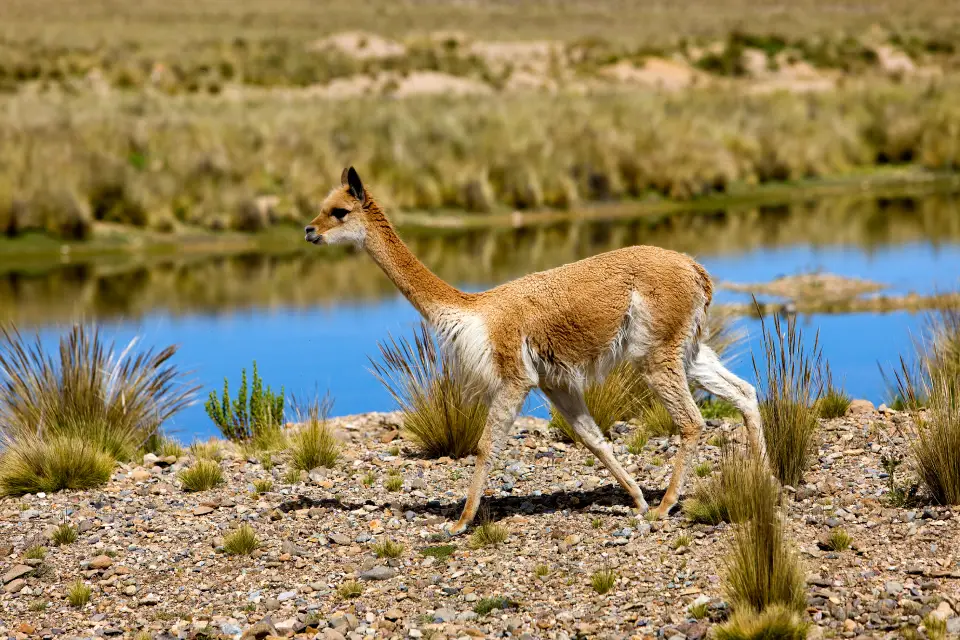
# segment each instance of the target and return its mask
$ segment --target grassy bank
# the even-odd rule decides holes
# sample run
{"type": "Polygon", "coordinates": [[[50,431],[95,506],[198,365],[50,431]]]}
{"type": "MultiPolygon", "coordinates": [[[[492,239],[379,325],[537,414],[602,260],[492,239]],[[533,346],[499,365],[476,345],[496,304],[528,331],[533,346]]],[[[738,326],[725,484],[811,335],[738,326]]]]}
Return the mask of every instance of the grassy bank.
{"type": "Polygon", "coordinates": [[[687,92],[671,95],[631,91],[558,98],[541,94],[462,98],[440,97],[385,101],[334,101],[298,96],[156,98],[145,95],[102,98],[16,98],[1,103],[0,142],[8,151],[0,179],[0,225],[9,236],[36,230],[72,238],[89,238],[95,221],[168,232],[187,228],[252,231],[283,223],[300,224],[314,215],[317,203],[336,180],[346,157],[360,169],[383,202],[394,209],[487,212],[548,208],[574,209],[588,203],[633,199],[687,201],[750,186],[846,175],[889,163],[910,163],[928,170],[953,171],[960,165],[960,148],[951,132],[960,128],[960,88],[950,82],[940,86],[869,84],[826,94],[743,95],[736,92],[687,92]]]}

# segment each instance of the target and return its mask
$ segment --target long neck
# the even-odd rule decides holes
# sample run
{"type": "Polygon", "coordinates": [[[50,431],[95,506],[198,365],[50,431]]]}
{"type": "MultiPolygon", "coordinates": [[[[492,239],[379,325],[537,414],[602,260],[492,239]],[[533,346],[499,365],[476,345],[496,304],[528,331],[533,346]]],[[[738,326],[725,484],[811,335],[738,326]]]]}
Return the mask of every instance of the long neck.
{"type": "Polygon", "coordinates": [[[376,203],[371,201],[365,207],[367,214],[368,225],[365,246],[368,253],[401,292],[428,321],[432,321],[438,312],[446,308],[463,306],[469,296],[447,283],[431,271],[415,256],[401,239],[376,203]]]}

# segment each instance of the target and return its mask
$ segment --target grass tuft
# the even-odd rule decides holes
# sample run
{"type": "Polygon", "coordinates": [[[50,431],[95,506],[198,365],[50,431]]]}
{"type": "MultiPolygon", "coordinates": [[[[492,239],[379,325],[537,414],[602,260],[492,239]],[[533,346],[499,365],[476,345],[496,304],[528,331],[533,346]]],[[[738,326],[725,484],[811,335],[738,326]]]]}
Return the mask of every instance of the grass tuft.
{"type": "Polygon", "coordinates": [[[544,578],[549,575],[550,571],[549,565],[545,564],[537,564],[534,570],[534,575],[539,578],[544,578]]]}
{"type": "Polygon", "coordinates": [[[769,607],[759,614],[752,610],[736,611],[726,623],[715,627],[714,636],[717,640],[804,640],[807,636],[809,629],[809,625],[801,620],[799,613],[783,605],[775,605],[769,607]]]}
{"type": "Polygon", "coordinates": [[[205,459],[200,459],[193,466],[180,472],[177,476],[181,482],[183,490],[189,492],[196,492],[209,490],[225,482],[220,465],[213,460],[205,459]]]}
{"type": "Polygon", "coordinates": [[[491,522],[484,522],[475,528],[471,536],[471,547],[475,548],[479,548],[499,545],[507,539],[509,535],[509,531],[505,526],[491,522]]]}
{"type": "Polygon", "coordinates": [[[257,479],[252,482],[255,495],[259,495],[272,491],[274,485],[272,480],[268,479],[257,479]]]}
{"type": "Polygon", "coordinates": [[[376,378],[388,391],[400,407],[403,414],[403,427],[421,454],[433,458],[447,456],[455,459],[474,454],[486,422],[487,408],[475,390],[471,377],[449,357],[443,355],[435,338],[426,324],[421,322],[412,340],[392,338],[379,344],[380,362],[371,359],[372,370],[376,378]]]}
{"type": "Polygon", "coordinates": [[[78,530],[68,523],[64,522],[59,525],[53,532],[52,540],[55,545],[64,545],[71,544],[77,540],[78,534],[78,530]]]}
{"type": "Polygon", "coordinates": [[[669,413],[662,403],[658,401],[653,401],[643,409],[641,415],[641,419],[647,431],[654,437],[667,437],[679,434],[679,429],[675,424],[669,413]]]}
{"type": "Polygon", "coordinates": [[[64,435],[44,440],[34,436],[19,436],[0,457],[0,493],[7,495],[19,495],[42,492],[53,492],[65,489],[90,489],[103,484],[110,479],[115,463],[112,457],[94,444],[80,437],[64,435]]]}
{"type": "Polygon", "coordinates": [[[683,511],[687,518],[694,522],[713,525],[723,522],[738,523],[752,516],[749,509],[754,503],[750,497],[762,494],[764,500],[776,503],[778,496],[778,488],[770,477],[765,465],[755,457],[746,455],[728,444],[721,451],[721,459],[718,473],[713,474],[699,482],[694,489],[692,494],[683,504],[683,511]]]}
{"type": "Polygon", "coordinates": [[[301,480],[301,471],[293,467],[289,467],[285,473],[283,479],[286,484],[298,484],[301,480]]]}
{"type": "Polygon", "coordinates": [[[691,617],[697,620],[703,619],[707,617],[709,611],[709,607],[708,603],[702,602],[695,605],[688,606],[688,611],[691,617]]]}
{"type": "Polygon", "coordinates": [[[916,415],[916,436],[910,446],[917,474],[932,498],[940,504],[960,505],[960,378],[950,378],[940,373],[934,373],[929,394],[929,406],[925,418],[916,415]]]}
{"type": "Polygon", "coordinates": [[[39,544],[35,544],[25,549],[23,556],[26,559],[31,559],[42,560],[45,558],[47,551],[46,547],[39,544]]]}
{"type": "Polygon", "coordinates": [[[640,427],[634,430],[630,436],[627,443],[627,451],[634,455],[640,455],[642,452],[649,439],[649,435],[645,428],[640,427]]]}
{"type": "Polygon", "coordinates": [[[341,444],[334,434],[327,421],[327,417],[332,406],[332,400],[327,396],[322,399],[315,399],[304,407],[297,406],[297,412],[301,426],[291,437],[291,463],[295,469],[307,471],[320,467],[334,468],[340,456],[341,444]]]}
{"type": "Polygon", "coordinates": [[[252,553],[261,546],[261,543],[252,527],[248,524],[242,524],[235,530],[229,534],[224,539],[224,549],[227,554],[234,555],[248,555],[252,553]]]}
{"type": "Polygon", "coordinates": [[[694,468],[695,475],[699,478],[703,478],[708,476],[712,473],[713,469],[712,463],[707,462],[697,464],[694,468]]]}
{"type": "Polygon", "coordinates": [[[616,574],[613,569],[607,568],[596,571],[591,577],[591,585],[595,592],[601,595],[606,594],[614,588],[616,581],[616,574]]]}
{"type": "Polygon", "coordinates": [[[398,492],[403,488],[404,482],[402,475],[395,473],[390,473],[384,482],[384,486],[387,491],[394,492],[398,492]]]}
{"type": "Polygon", "coordinates": [[[337,590],[339,597],[343,599],[353,599],[358,597],[363,594],[364,589],[363,585],[359,582],[355,580],[350,580],[341,584],[337,590]]]}
{"type": "Polygon", "coordinates": [[[829,365],[825,365],[826,376],[826,380],[822,394],[816,404],[816,409],[819,417],[827,419],[843,417],[851,405],[852,399],[844,390],[834,386],[830,370],[829,365]]]}
{"type": "Polygon", "coordinates": [[[222,460],[223,455],[221,443],[217,439],[212,439],[207,442],[195,442],[190,445],[189,450],[194,457],[201,460],[212,460],[218,462],[222,460]]]}
{"type": "Polygon", "coordinates": [[[687,534],[681,534],[675,539],[671,542],[671,548],[676,549],[683,547],[687,547],[691,546],[692,542],[692,538],[687,534]]]}
{"type": "MultiPolygon", "coordinates": [[[[594,382],[586,386],[584,397],[589,412],[605,437],[609,438],[613,426],[618,422],[635,417],[642,407],[649,402],[650,394],[639,371],[631,363],[622,363],[616,367],[600,382],[594,382]]],[[[555,409],[551,409],[551,426],[561,439],[568,442],[580,442],[571,425],[555,409]]]]}
{"type": "Polygon", "coordinates": [[[406,547],[401,543],[395,542],[388,539],[376,544],[373,550],[378,558],[399,558],[403,553],[406,547]]]}
{"type": "Polygon", "coordinates": [[[831,550],[839,552],[847,550],[852,545],[852,538],[843,528],[837,528],[832,531],[827,540],[827,544],[831,550]]]}
{"type": "Polygon", "coordinates": [[[923,625],[926,631],[926,637],[931,640],[945,640],[947,637],[947,621],[929,614],[923,618],[923,625]]]}
{"type": "Polygon", "coordinates": [[[440,545],[436,546],[427,547],[421,550],[421,554],[427,557],[432,557],[438,560],[443,561],[447,560],[456,551],[456,547],[453,545],[440,545]]]}
{"type": "Polygon", "coordinates": [[[72,583],[67,593],[67,597],[70,605],[76,608],[81,608],[89,602],[91,594],[91,588],[84,584],[79,578],[74,582],[72,583]]]}
{"type": "Polygon", "coordinates": [[[518,606],[516,602],[509,598],[504,596],[494,596],[480,599],[474,607],[473,611],[479,616],[484,616],[496,610],[504,610],[516,608],[518,606]]]}
{"type": "Polygon", "coordinates": [[[796,317],[788,317],[785,332],[779,316],[774,314],[772,332],[761,314],[761,324],[764,362],[762,368],[754,356],[753,363],[760,393],[760,409],[769,460],[774,473],[783,485],[797,486],[809,464],[818,423],[815,407],[820,397],[822,388],[822,353],[817,332],[810,347],[805,346],[801,330],[796,325],[796,317]]]}

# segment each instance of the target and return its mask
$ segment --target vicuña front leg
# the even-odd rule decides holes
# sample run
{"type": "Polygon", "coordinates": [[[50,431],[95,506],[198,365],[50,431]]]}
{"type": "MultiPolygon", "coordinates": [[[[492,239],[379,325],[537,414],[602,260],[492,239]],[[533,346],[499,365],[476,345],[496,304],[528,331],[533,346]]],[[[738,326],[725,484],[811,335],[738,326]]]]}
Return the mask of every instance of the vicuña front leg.
{"type": "Polygon", "coordinates": [[[620,484],[632,497],[638,511],[642,514],[647,512],[648,506],[641,490],[633,478],[623,468],[615,457],[611,445],[604,437],[588,409],[582,393],[578,391],[570,391],[550,390],[545,393],[557,409],[572,427],[582,442],[611,473],[620,484]]]}
{"type": "Polygon", "coordinates": [[[485,427],[479,442],[475,470],[468,492],[463,511],[458,521],[446,529],[450,535],[458,535],[464,532],[476,515],[488,476],[501,449],[506,435],[513,423],[527,394],[527,390],[508,387],[500,390],[492,400],[485,427]]]}
{"type": "Polygon", "coordinates": [[[666,493],[654,513],[659,517],[667,516],[677,503],[683,488],[684,481],[695,453],[704,424],[703,418],[693,397],[682,364],[678,362],[662,364],[647,374],[647,384],[657,395],[680,430],[681,436],[681,443],[673,462],[674,469],[666,493]]]}

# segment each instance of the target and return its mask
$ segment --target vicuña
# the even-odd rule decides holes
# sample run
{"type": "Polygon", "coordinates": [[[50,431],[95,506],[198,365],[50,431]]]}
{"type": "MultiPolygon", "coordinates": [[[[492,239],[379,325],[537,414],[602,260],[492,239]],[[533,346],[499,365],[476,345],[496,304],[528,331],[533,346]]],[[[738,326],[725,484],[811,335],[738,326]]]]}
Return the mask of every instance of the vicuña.
{"type": "Polygon", "coordinates": [[[448,531],[452,534],[462,533],[475,517],[489,472],[528,393],[538,386],[575,431],[584,445],[602,462],[633,499],[641,514],[649,508],[639,486],[619,463],[588,410],[584,398],[585,383],[603,378],[617,363],[626,360],[637,366],[680,430],[682,442],[674,460],[674,470],[667,490],[655,513],[665,517],[676,504],[705,422],[690,391],[689,381],[734,404],[743,415],[752,446],[762,456],[765,449],[755,388],[726,369],[715,353],[701,339],[712,294],[712,281],[704,268],[685,254],[650,246],[627,247],[526,276],[480,293],[461,292],[430,271],[405,245],[372,195],[366,189],[352,166],[342,172],[341,183],[326,197],[319,215],[305,229],[306,240],[314,244],[351,245],[364,249],[435,330],[443,345],[480,378],[489,395],[490,411],[478,448],[474,474],[460,519],[448,531]]]}

